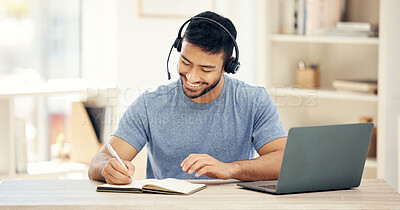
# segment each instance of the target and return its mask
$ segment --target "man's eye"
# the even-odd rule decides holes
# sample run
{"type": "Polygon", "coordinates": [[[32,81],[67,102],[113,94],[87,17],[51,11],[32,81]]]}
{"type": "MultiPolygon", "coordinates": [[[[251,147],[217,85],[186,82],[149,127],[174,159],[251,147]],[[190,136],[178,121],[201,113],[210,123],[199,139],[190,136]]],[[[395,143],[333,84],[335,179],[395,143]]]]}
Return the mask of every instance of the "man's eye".
{"type": "Polygon", "coordinates": [[[182,60],[182,63],[185,65],[189,65],[189,63],[186,63],[186,62],[182,60]]]}

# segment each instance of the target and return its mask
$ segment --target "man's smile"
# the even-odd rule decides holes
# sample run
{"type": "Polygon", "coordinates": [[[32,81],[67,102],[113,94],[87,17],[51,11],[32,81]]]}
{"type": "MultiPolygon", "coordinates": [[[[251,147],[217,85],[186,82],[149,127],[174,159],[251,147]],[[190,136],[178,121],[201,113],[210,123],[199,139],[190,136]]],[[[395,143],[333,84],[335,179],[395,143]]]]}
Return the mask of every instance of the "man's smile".
{"type": "Polygon", "coordinates": [[[208,83],[204,83],[198,82],[194,84],[189,82],[187,78],[184,76],[183,75],[184,81],[184,85],[185,89],[190,90],[188,91],[195,92],[201,90],[203,85],[205,85],[208,83]]]}

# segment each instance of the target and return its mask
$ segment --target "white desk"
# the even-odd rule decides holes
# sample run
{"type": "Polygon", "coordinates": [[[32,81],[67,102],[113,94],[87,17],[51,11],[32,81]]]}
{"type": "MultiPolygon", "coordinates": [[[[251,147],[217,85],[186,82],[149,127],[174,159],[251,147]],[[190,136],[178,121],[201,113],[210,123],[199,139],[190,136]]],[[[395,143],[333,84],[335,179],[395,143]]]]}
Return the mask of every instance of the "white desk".
{"type": "Polygon", "coordinates": [[[15,175],[16,167],[14,129],[15,125],[14,116],[14,102],[16,97],[23,96],[34,96],[39,98],[39,99],[49,95],[72,94],[81,94],[83,99],[86,100],[90,98],[94,98],[102,92],[114,91],[114,95],[116,88],[115,84],[101,82],[96,80],[86,79],[61,79],[59,80],[51,80],[48,82],[25,85],[12,87],[8,86],[0,86],[0,165],[0,174],[15,175]]]}
{"type": "Polygon", "coordinates": [[[347,209],[400,209],[400,195],[383,180],[370,179],[372,180],[363,180],[361,186],[356,189],[282,195],[275,195],[242,189],[233,181],[195,181],[207,184],[207,188],[188,196],[174,195],[148,194],[96,192],[97,182],[89,180],[5,180],[0,185],[0,208],[25,209],[126,209],[347,209]]]}

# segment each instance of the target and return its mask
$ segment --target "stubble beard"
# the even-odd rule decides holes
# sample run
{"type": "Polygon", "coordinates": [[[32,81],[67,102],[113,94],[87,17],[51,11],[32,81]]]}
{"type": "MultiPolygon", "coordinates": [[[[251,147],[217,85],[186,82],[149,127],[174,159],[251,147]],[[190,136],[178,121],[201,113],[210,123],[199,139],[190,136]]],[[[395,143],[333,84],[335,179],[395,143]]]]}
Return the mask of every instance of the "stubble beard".
{"type": "Polygon", "coordinates": [[[192,95],[188,95],[186,91],[192,92],[191,90],[185,89],[184,85],[183,84],[184,80],[183,82],[182,77],[181,80],[182,84],[184,91],[183,91],[186,96],[191,99],[195,99],[200,97],[204,95],[214,89],[219,83],[222,77],[222,74],[221,74],[218,80],[219,81],[217,81],[213,84],[207,87],[199,94],[194,96],[192,95]]]}

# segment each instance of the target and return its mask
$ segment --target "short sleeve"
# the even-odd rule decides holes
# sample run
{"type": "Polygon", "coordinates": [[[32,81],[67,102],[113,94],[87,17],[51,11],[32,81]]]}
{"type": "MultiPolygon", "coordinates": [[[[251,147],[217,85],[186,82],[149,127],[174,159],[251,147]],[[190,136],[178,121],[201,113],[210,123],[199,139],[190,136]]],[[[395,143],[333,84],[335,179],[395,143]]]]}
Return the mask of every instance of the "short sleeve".
{"type": "Polygon", "coordinates": [[[264,88],[260,89],[260,90],[256,100],[255,106],[255,110],[253,130],[252,138],[253,144],[257,152],[262,146],[263,146],[273,140],[279,138],[288,136],[287,134],[283,127],[283,126],[279,118],[279,114],[276,106],[274,102],[270,96],[264,88]]]}
{"type": "Polygon", "coordinates": [[[123,115],[120,121],[116,130],[111,135],[116,136],[131,144],[139,153],[145,145],[148,140],[148,120],[145,103],[145,94],[140,95],[128,108],[123,115]]]}

